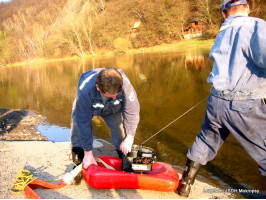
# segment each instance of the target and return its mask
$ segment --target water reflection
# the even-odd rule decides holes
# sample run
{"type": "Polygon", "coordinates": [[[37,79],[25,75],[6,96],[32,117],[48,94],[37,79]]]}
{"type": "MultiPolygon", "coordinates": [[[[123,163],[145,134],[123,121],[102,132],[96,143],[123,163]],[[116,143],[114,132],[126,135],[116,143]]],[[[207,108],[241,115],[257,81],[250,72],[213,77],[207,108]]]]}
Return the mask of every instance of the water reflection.
{"type": "Polygon", "coordinates": [[[70,133],[70,129],[65,127],[55,126],[57,125],[52,125],[45,123],[43,123],[37,126],[38,130],[42,133],[42,135],[46,136],[49,141],[58,142],[64,142],[69,141],[70,133]]]}
{"type": "MultiPolygon", "coordinates": [[[[137,132],[135,142],[140,144],[203,99],[209,95],[210,86],[206,81],[212,66],[208,58],[208,50],[191,50],[186,51],[130,55],[120,55],[115,57],[97,58],[89,60],[84,59],[80,60],[35,65],[23,67],[0,68],[0,92],[1,96],[0,107],[25,109],[34,110],[47,118],[47,124],[43,125],[41,132],[49,132],[49,137],[55,140],[67,140],[69,132],[71,112],[72,103],[76,95],[77,85],[79,77],[82,73],[93,68],[114,66],[123,69],[135,88],[141,105],[140,122],[137,132]]],[[[230,136],[221,149],[217,157],[200,171],[200,175],[221,187],[246,188],[245,184],[256,189],[265,190],[263,186],[264,180],[258,172],[256,163],[252,160],[234,138],[230,136]]],[[[185,164],[187,150],[192,144],[200,129],[206,106],[206,102],[204,102],[150,140],[144,144],[155,149],[158,159],[182,168],[185,164]]],[[[93,118],[94,136],[110,142],[110,137],[108,128],[101,118],[93,118]]]]}

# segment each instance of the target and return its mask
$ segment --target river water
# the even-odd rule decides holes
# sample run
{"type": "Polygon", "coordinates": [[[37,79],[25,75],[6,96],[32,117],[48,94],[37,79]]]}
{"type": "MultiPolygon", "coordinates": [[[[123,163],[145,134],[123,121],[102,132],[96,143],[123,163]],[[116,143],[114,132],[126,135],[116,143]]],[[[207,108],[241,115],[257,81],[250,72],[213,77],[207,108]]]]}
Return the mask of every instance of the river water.
{"type": "MultiPolygon", "coordinates": [[[[212,63],[208,57],[209,49],[186,49],[188,50],[171,51],[156,53],[149,53],[133,55],[120,55],[109,57],[64,61],[5,68],[0,68],[0,108],[26,109],[32,110],[46,117],[46,122],[37,127],[43,135],[47,136],[49,140],[57,142],[68,141],[69,135],[72,103],[75,98],[79,76],[84,72],[93,68],[114,66],[123,70],[129,78],[137,93],[141,108],[140,121],[135,138],[135,143],[141,143],[175,120],[176,121],[152,138],[144,144],[155,149],[158,160],[168,163],[182,171],[185,165],[187,149],[192,145],[196,135],[200,132],[206,106],[206,100],[179,119],[176,119],[210,94],[210,86],[206,80],[212,68],[212,63]]],[[[199,177],[210,183],[222,188],[243,189],[265,191],[265,179],[259,174],[257,165],[236,141],[233,136],[229,136],[214,160],[210,162],[200,170],[199,177]]],[[[95,137],[110,142],[110,136],[108,128],[101,118],[94,118],[93,123],[95,137]]],[[[261,198],[250,193],[242,193],[243,198],[261,198]]]]}

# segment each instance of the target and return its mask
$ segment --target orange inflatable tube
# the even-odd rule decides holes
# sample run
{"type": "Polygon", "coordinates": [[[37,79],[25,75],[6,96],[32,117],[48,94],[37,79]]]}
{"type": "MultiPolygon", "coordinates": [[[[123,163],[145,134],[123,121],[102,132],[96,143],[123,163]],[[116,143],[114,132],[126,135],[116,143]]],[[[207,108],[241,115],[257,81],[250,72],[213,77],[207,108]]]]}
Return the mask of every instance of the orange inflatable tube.
{"type": "Polygon", "coordinates": [[[108,156],[98,156],[103,161],[108,165],[114,168],[116,170],[108,169],[100,162],[97,162],[99,166],[93,165],[89,166],[87,169],[83,169],[83,176],[85,180],[92,188],[101,189],[136,189],[151,190],[160,191],[171,192],[176,190],[179,184],[179,177],[176,171],[169,165],[165,163],[159,162],[154,162],[152,166],[152,170],[147,172],[143,172],[143,174],[140,174],[124,172],[121,169],[122,159],[117,158],[108,156]]]}

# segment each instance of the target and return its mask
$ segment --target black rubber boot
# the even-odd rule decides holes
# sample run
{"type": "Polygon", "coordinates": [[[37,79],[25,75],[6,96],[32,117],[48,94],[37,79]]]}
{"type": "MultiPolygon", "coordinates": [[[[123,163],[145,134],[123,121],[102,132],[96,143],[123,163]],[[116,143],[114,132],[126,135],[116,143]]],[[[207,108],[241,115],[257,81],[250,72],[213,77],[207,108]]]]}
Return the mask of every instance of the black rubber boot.
{"type": "Polygon", "coordinates": [[[200,163],[193,161],[189,159],[188,158],[186,163],[186,167],[185,171],[183,173],[182,178],[181,180],[178,188],[177,191],[179,195],[184,197],[188,197],[190,192],[191,187],[193,184],[195,180],[196,175],[201,165],[200,163]]]}
{"type": "MultiPolygon", "coordinates": [[[[73,169],[77,166],[82,163],[84,156],[84,150],[82,148],[78,147],[73,147],[72,150],[72,159],[74,163],[75,167],[74,165],[73,169]]],[[[74,179],[73,183],[74,185],[78,185],[80,184],[83,177],[82,170],[74,179]]]]}

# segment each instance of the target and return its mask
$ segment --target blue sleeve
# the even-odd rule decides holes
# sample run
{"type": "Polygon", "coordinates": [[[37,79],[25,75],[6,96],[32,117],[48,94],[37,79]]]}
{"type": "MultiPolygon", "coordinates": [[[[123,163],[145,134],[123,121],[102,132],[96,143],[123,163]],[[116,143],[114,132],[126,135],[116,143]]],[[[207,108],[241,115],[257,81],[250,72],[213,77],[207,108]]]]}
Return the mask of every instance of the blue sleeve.
{"type": "Polygon", "coordinates": [[[266,68],[266,22],[263,20],[257,20],[254,27],[253,33],[250,40],[250,46],[249,53],[248,53],[251,59],[257,66],[262,68],[266,68]]]}
{"type": "Polygon", "coordinates": [[[79,90],[77,95],[76,112],[76,118],[79,136],[81,141],[82,146],[85,151],[89,151],[92,150],[93,146],[93,130],[91,120],[92,118],[91,101],[89,98],[89,96],[84,94],[79,90]]]}

